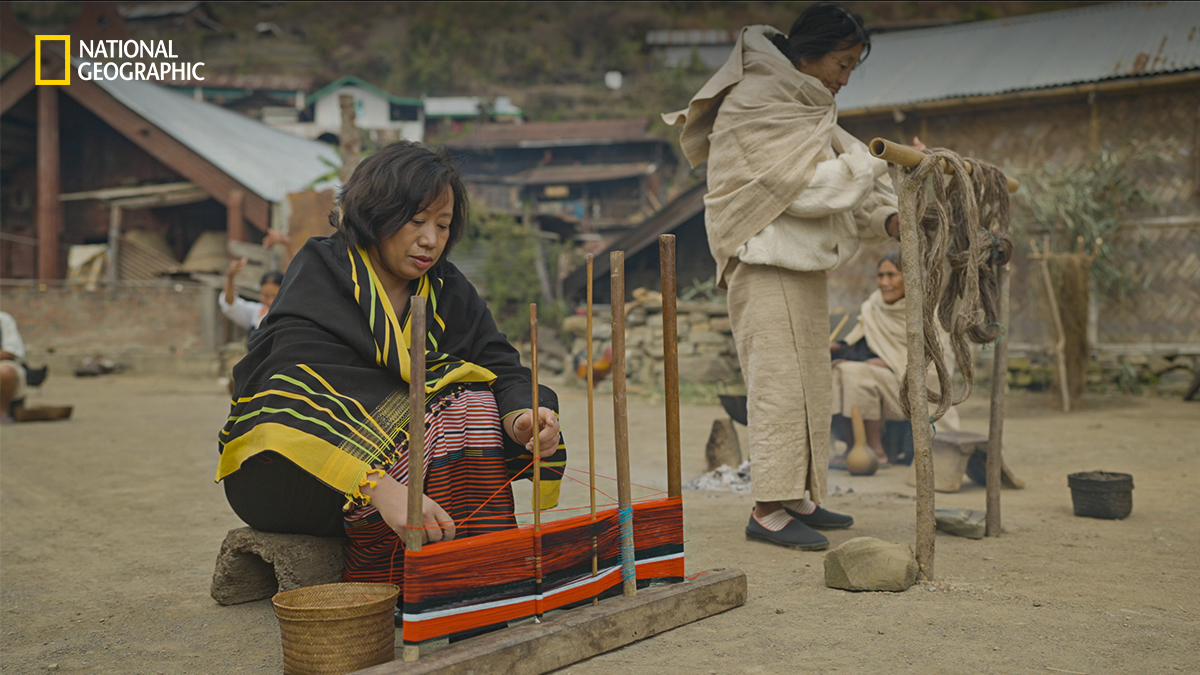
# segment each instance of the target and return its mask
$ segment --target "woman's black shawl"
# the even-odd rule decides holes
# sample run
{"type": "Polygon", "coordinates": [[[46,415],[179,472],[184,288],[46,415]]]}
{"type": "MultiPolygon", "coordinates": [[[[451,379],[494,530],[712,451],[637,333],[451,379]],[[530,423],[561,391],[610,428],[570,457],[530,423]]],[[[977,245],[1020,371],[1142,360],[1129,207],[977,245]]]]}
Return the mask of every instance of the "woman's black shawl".
{"type": "MultiPolygon", "coordinates": [[[[276,451],[351,499],[362,499],[359,489],[369,468],[390,466],[407,447],[409,313],[396,317],[364,251],[348,248],[341,234],[310,239],[291,263],[279,293],[245,357],[233,368],[234,394],[230,416],[219,435],[220,458],[217,481],[238,470],[244,460],[266,450],[276,451]]],[[[415,283],[414,294],[427,296],[426,385],[427,405],[461,387],[491,387],[501,418],[532,407],[531,373],[497,327],[483,299],[455,265],[443,260],[415,283]]],[[[542,461],[542,508],[556,506],[566,455],[561,441],[556,454],[542,461]]],[[[505,453],[510,475],[530,476],[531,455],[505,435],[505,453]]],[[[539,405],[557,410],[557,398],[551,390],[540,386],[539,405]]]]}

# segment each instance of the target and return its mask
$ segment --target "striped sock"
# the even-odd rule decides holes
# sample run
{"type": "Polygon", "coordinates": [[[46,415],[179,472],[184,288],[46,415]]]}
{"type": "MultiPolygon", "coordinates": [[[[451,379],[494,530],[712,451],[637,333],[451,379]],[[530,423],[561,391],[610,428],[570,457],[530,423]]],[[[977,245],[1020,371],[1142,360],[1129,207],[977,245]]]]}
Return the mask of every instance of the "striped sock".
{"type": "Polygon", "coordinates": [[[756,521],[765,528],[773,532],[777,532],[783,529],[793,518],[789,516],[786,510],[782,508],[761,518],[754,513],[753,517],[756,521]]]}
{"type": "Polygon", "coordinates": [[[818,507],[816,503],[806,497],[802,499],[784,502],[785,507],[793,511],[802,515],[809,515],[815,512],[818,507]]]}

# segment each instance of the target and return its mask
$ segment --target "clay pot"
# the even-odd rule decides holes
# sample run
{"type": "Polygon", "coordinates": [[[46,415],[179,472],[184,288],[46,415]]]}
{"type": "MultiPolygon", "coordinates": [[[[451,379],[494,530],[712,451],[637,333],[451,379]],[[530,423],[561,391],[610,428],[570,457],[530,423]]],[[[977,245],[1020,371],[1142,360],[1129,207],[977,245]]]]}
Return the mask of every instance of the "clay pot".
{"type": "Polygon", "coordinates": [[[865,426],[863,421],[861,409],[855,405],[851,410],[854,436],[855,440],[854,445],[847,455],[846,460],[847,471],[852,475],[873,475],[878,469],[879,463],[874,453],[869,447],[866,442],[865,426]]]}

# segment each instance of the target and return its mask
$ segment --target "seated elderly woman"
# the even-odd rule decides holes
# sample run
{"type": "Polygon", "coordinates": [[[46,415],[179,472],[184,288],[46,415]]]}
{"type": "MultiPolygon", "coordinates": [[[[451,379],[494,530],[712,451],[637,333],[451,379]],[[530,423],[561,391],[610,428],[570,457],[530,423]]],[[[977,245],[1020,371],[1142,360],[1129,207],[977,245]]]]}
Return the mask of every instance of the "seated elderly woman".
{"type": "MultiPolygon", "coordinates": [[[[409,379],[416,376],[426,382],[424,539],[437,542],[516,526],[510,477],[530,473],[533,443],[532,378],[468,279],[446,258],[466,227],[468,207],[465,185],[448,156],[415,143],[398,142],[363,160],[343,188],[332,220],[338,231],[331,237],[310,239],[292,262],[270,311],[235,371],[232,410],[218,440],[221,454],[217,476],[235,513],[256,530],[347,537],[344,580],[400,582],[407,511],[409,379]],[[411,373],[408,349],[411,333],[410,299],[419,294],[427,299],[426,373],[411,373]]],[[[543,508],[555,505],[565,460],[553,391],[542,388],[538,413],[543,473],[543,508]]]]}
{"type": "MultiPolygon", "coordinates": [[[[849,418],[853,407],[858,406],[862,411],[867,443],[882,464],[889,462],[882,440],[885,421],[905,419],[900,398],[900,389],[907,365],[905,293],[900,254],[896,252],[887,255],[878,261],[876,281],[878,287],[862,305],[857,323],[843,341],[832,343],[830,347],[833,360],[833,396],[832,413],[849,418]]],[[[939,423],[939,427],[958,430],[958,413],[952,406],[939,423]]],[[[928,385],[937,390],[936,379],[930,376],[928,385]]],[[[942,337],[943,349],[949,348],[944,333],[942,337]]],[[[953,364],[953,358],[946,358],[947,365],[953,364]]]]}

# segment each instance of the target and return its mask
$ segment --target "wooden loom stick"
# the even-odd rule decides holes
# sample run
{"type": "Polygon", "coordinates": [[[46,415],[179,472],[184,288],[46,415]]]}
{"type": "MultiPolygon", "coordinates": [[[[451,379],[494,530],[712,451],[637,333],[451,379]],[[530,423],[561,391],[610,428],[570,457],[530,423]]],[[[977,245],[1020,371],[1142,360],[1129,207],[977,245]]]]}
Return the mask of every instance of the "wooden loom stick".
{"type": "MultiPolygon", "coordinates": [[[[425,389],[426,297],[415,294],[411,299],[410,361],[408,445],[408,486],[407,525],[405,533],[405,544],[408,551],[421,551],[423,531],[423,488],[425,389]]],[[[403,656],[405,661],[417,661],[421,649],[415,644],[404,644],[403,656]]]]}
{"type": "Polygon", "coordinates": [[[538,332],[536,303],[531,303],[530,308],[530,320],[531,334],[530,339],[531,361],[532,399],[531,409],[533,454],[533,506],[534,526],[535,598],[535,612],[538,619],[542,616],[542,580],[541,519],[540,440],[538,374],[538,359],[537,338],[538,332]]]}
{"type": "MultiPolygon", "coordinates": [[[[871,154],[876,157],[907,168],[915,168],[922,160],[926,153],[906,145],[899,144],[877,137],[871,141],[868,146],[871,154]]],[[[1009,193],[1014,193],[1018,191],[1020,184],[1016,179],[1005,176],[1009,193]]],[[[954,173],[954,168],[942,158],[941,163],[944,174],[950,175],[954,173]]],[[[973,173],[973,165],[970,161],[964,160],[969,174],[973,173]]]]}
{"type": "Polygon", "coordinates": [[[620,556],[622,571],[624,596],[636,596],[636,570],[632,515],[632,504],[630,479],[625,362],[625,315],[624,258],[623,250],[610,253],[610,273],[612,337],[612,365],[614,425],[618,498],[618,519],[620,531],[620,556]]]}
{"type": "Polygon", "coordinates": [[[662,305],[664,360],[664,384],[666,403],[666,428],[668,497],[673,499],[682,495],[681,466],[679,390],[677,317],[675,235],[660,235],[659,240],[662,289],[662,305]]]}
{"type": "Polygon", "coordinates": [[[934,481],[931,448],[931,438],[927,399],[925,339],[922,308],[924,307],[924,279],[921,267],[920,238],[923,234],[919,229],[916,208],[917,191],[924,186],[914,183],[909,169],[902,169],[899,196],[899,207],[902,265],[905,282],[907,306],[914,310],[906,313],[907,369],[908,403],[913,436],[917,494],[915,553],[923,580],[932,581],[934,577],[934,553],[936,528],[933,485],[934,481]]]}
{"type": "Polygon", "coordinates": [[[1008,325],[1010,318],[1010,285],[1009,266],[1005,264],[996,268],[999,292],[999,321],[1004,331],[995,346],[994,355],[988,449],[986,464],[986,536],[997,537],[1001,534],[1000,492],[1002,477],[1002,448],[1004,409],[1007,375],[1008,325]]]}
{"type": "MultiPolygon", "coordinates": [[[[587,340],[586,349],[587,371],[587,406],[588,424],[590,513],[593,525],[592,538],[592,577],[598,576],[598,538],[595,530],[596,514],[596,489],[594,411],[593,314],[593,255],[589,253],[586,257],[587,284],[586,289],[586,330],[587,340]]],[[[599,598],[593,598],[593,606],[597,605],[599,598]]]]}

